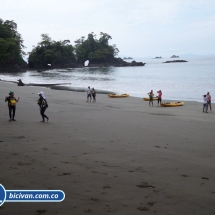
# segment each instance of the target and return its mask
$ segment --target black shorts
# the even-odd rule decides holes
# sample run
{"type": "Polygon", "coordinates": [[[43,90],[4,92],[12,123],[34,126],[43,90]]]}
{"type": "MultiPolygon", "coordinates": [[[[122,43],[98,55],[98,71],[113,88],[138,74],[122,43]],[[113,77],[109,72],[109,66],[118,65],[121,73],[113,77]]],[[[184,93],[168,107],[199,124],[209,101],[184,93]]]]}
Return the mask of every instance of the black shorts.
{"type": "Polygon", "coordinates": [[[161,100],[163,99],[159,98],[158,99],[158,104],[160,102],[161,104],[161,100]]]}

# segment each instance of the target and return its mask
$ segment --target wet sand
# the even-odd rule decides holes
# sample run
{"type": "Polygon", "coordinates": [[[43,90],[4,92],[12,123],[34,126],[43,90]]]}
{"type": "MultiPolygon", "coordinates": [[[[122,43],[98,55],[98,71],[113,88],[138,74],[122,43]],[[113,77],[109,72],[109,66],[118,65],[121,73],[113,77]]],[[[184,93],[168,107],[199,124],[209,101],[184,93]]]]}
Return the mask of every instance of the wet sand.
{"type": "Polygon", "coordinates": [[[169,108],[159,107],[149,107],[147,102],[139,98],[130,97],[119,99],[112,99],[105,95],[97,95],[97,103],[86,103],[86,93],[81,92],[61,91],[38,87],[19,87],[11,83],[0,83],[0,108],[1,112],[0,119],[1,124],[0,135],[0,183],[8,190],[31,190],[36,189],[40,190],[49,189],[64,190],[66,199],[60,203],[5,203],[0,208],[0,214],[4,215],[11,214],[20,214],[24,215],[35,214],[61,214],[65,215],[100,214],[117,214],[121,215],[156,214],[162,215],[183,214],[189,215],[197,214],[206,215],[215,214],[215,159],[214,126],[215,112],[202,113],[202,104],[197,102],[185,102],[185,106],[169,108]],[[8,109],[4,99],[10,90],[15,91],[15,97],[20,96],[20,101],[17,105],[16,122],[8,122],[8,109]],[[46,112],[51,119],[49,123],[41,123],[41,118],[37,104],[38,94],[41,90],[44,91],[49,103],[49,107],[46,112]]]}

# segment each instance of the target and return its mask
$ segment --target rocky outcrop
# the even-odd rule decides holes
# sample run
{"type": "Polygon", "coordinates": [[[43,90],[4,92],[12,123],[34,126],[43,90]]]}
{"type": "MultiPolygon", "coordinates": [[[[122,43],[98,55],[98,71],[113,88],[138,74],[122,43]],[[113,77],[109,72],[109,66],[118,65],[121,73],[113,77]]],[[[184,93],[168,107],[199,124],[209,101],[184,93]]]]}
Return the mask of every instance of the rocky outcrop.
{"type": "Polygon", "coordinates": [[[145,64],[145,63],[133,61],[131,62],[127,62],[120,58],[116,58],[112,59],[108,61],[105,63],[96,63],[92,64],[90,61],[88,67],[107,67],[111,66],[116,67],[122,67],[137,66],[144,66],[145,64]]]}
{"type": "Polygon", "coordinates": [[[162,63],[171,63],[184,62],[189,62],[185,60],[174,60],[172,61],[167,61],[162,63]]]}
{"type": "Polygon", "coordinates": [[[124,57],[123,60],[130,60],[134,58],[128,57],[124,57]]]}
{"type": "Polygon", "coordinates": [[[18,82],[18,86],[25,86],[25,85],[22,81],[21,79],[17,80],[18,82]]]}
{"type": "Polygon", "coordinates": [[[169,58],[179,58],[179,56],[175,55],[173,55],[169,58]]]}

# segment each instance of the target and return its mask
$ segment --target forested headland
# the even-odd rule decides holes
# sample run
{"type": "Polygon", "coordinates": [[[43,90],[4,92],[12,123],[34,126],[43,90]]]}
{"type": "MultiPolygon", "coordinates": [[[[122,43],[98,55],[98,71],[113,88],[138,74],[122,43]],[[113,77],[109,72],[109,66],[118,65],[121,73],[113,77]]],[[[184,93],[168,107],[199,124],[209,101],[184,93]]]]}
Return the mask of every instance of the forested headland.
{"type": "Polygon", "coordinates": [[[116,57],[120,50],[114,45],[110,45],[109,42],[112,38],[109,34],[100,32],[98,40],[96,34],[92,32],[88,34],[87,39],[83,36],[75,41],[74,40],[75,46],[71,45],[68,39],[57,41],[52,40],[48,34],[41,34],[41,41],[37,45],[33,46],[33,50],[28,53],[28,62],[25,62],[23,59],[25,55],[24,48],[24,41],[21,35],[17,30],[17,25],[12,19],[12,21],[0,19],[0,71],[16,71],[27,68],[34,69],[66,68],[72,68],[83,67],[86,60],[89,60],[89,66],[144,66],[144,64],[133,61],[129,63],[121,59],[116,57]]]}
{"type": "Polygon", "coordinates": [[[25,54],[23,50],[25,48],[23,42],[24,44],[23,38],[22,40],[21,34],[18,33],[17,28],[17,24],[13,21],[6,20],[6,21],[0,18],[0,71],[9,70],[18,70],[27,66],[27,64],[23,59],[24,54],[25,54]]]}

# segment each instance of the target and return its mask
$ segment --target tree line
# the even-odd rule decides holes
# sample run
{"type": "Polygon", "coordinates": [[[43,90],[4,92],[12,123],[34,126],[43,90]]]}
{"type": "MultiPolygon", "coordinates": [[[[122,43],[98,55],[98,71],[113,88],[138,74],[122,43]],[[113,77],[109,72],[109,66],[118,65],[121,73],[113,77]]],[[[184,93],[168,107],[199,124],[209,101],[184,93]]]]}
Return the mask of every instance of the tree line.
{"type": "Polygon", "coordinates": [[[17,28],[17,24],[13,21],[6,20],[6,21],[0,18],[0,68],[5,68],[15,66],[22,66],[26,64],[24,60],[23,59],[24,54],[25,54],[23,50],[25,48],[23,44],[23,40],[21,36],[22,35],[18,33],[17,28]]]}
{"type": "MultiPolygon", "coordinates": [[[[86,60],[88,60],[93,64],[102,64],[114,59],[117,55],[119,51],[116,45],[109,45],[109,40],[113,38],[107,33],[100,32],[98,40],[93,32],[92,32],[88,34],[87,39],[83,36],[75,41],[74,40],[75,45],[74,46],[70,44],[70,40],[55,41],[47,34],[41,34],[41,41],[37,45],[33,47],[32,51],[27,54],[29,54],[28,61],[28,66],[31,68],[45,68],[49,65],[52,65],[52,67],[66,67],[79,65],[83,65],[86,60]]],[[[4,21],[0,18],[0,68],[4,68],[11,65],[16,65],[21,66],[25,64],[23,58],[25,54],[24,49],[23,40],[21,36],[17,30],[17,24],[13,21],[8,20],[4,21]]]]}

